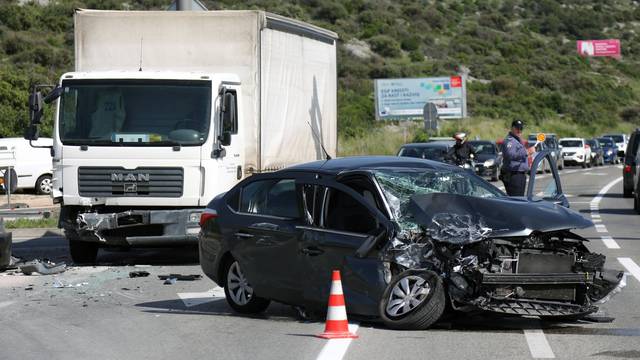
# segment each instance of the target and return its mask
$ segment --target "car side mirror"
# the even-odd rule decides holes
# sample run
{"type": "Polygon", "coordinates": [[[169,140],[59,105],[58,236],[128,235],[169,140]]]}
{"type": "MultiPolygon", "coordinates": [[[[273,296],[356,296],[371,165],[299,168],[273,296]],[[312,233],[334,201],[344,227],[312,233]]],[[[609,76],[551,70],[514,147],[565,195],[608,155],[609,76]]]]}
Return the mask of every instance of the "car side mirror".
{"type": "Polygon", "coordinates": [[[366,239],[362,244],[356,251],[355,256],[358,258],[365,258],[378,243],[387,236],[387,231],[380,227],[378,235],[369,235],[366,239]]]}

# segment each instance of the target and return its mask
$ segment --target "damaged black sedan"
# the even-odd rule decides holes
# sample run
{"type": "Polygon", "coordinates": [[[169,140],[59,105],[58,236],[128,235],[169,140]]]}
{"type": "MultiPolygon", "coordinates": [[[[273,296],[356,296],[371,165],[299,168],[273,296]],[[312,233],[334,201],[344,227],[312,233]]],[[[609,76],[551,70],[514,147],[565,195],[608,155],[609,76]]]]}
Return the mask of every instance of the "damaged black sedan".
{"type": "Polygon", "coordinates": [[[623,272],[604,270],[605,256],[589,252],[584,244],[586,240],[570,230],[594,225],[579,214],[567,208],[556,173],[545,186],[536,185],[533,172],[527,198],[511,198],[484,180],[459,168],[426,160],[394,157],[357,157],[314,162],[267,174],[254,175],[211,202],[201,219],[200,260],[204,273],[225,289],[226,298],[231,307],[241,313],[263,312],[272,300],[319,312],[326,310],[332,269],[341,269],[347,312],[358,316],[381,319],[388,327],[402,329],[426,329],[441,317],[446,307],[458,311],[486,311],[506,314],[578,319],[593,312],[625,284],[623,272]]]}

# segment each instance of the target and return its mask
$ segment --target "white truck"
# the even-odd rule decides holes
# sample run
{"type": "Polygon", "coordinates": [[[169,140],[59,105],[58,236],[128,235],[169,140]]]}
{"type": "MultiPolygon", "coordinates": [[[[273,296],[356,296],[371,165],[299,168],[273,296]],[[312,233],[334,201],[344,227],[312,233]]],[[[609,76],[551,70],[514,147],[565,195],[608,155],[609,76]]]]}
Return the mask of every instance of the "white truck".
{"type": "Polygon", "coordinates": [[[173,246],[197,243],[201,211],[214,196],[227,190],[243,178],[255,172],[272,171],[292,164],[335,156],[337,145],[337,109],[336,34],[308,24],[261,11],[159,12],[77,10],[75,14],[75,71],[62,75],[59,84],[45,96],[35,88],[30,97],[31,123],[27,137],[35,140],[44,103],[57,103],[53,140],[53,202],[62,205],[59,226],[65,230],[72,258],[77,263],[94,263],[100,246],[173,246]]]}

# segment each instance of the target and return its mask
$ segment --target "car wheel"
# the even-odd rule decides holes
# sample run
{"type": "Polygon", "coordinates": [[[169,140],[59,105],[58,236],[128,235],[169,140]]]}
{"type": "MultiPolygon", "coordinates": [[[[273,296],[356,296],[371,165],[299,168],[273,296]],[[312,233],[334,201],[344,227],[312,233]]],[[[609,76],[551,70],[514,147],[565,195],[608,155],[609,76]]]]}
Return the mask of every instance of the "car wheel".
{"type": "Polygon", "coordinates": [[[632,189],[624,188],[623,189],[623,196],[624,198],[628,198],[632,197],[632,189]]]}
{"type": "Polygon", "coordinates": [[[499,180],[498,172],[496,169],[492,175],[491,174],[490,180],[493,182],[495,182],[499,180]]]}
{"type": "Polygon", "coordinates": [[[446,298],[442,280],[436,273],[429,271],[407,270],[395,277],[386,288],[379,305],[379,313],[386,326],[393,329],[420,330],[427,329],[437,321],[443,314],[446,303],[446,298]]]}
{"type": "Polygon", "coordinates": [[[226,299],[229,305],[237,312],[247,314],[254,314],[262,312],[269,306],[270,301],[256,296],[253,289],[244,275],[242,270],[238,261],[233,259],[227,263],[224,274],[224,290],[226,299]]]}
{"type": "Polygon", "coordinates": [[[581,166],[583,169],[587,167],[586,162],[585,160],[581,165],[581,166]]]}
{"type": "Polygon", "coordinates": [[[69,249],[71,258],[75,264],[95,264],[97,258],[97,254],[99,249],[99,244],[94,242],[88,242],[80,240],[79,236],[75,230],[65,230],[65,235],[69,241],[69,249]]]}
{"type": "Polygon", "coordinates": [[[51,194],[52,190],[52,179],[50,175],[42,175],[37,179],[35,187],[37,195],[47,195],[51,194]]]}

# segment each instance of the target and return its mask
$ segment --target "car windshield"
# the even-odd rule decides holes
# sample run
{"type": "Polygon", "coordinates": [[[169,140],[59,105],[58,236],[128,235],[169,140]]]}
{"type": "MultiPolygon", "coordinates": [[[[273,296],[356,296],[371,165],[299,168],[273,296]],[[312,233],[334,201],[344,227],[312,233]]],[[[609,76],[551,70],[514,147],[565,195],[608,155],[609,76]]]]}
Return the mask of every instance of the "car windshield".
{"type": "Polygon", "coordinates": [[[608,137],[614,140],[615,142],[620,143],[624,141],[622,135],[606,135],[606,137],[608,137]]]}
{"type": "Polygon", "coordinates": [[[613,142],[611,139],[607,138],[600,138],[599,140],[598,138],[599,144],[603,147],[613,147],[613,142]]]}
{"type": "Polygon", "coordinates": [[[377,180],[396,220],[397,220],[403,228],[417,226],[408,220],[407,210],[411,197],[415,195],[434,193],[447,193],[486,198],[501,197],[506,195],[501,191],[476,176],[463,172],[456,172],[448,170],[397,168],[374,169],[373,173],[377,180]]]}
{"type": "Polygon", "coordinates": [[[559,143],[564,147],[583,147],[583,144],[581,140],[563,140],[559,143]]]}
{"type": "Polygon", "coordinates": [[[495,148],[492,143],[472,143],[471,145],[475,147],[476,154],[487,154],[492,155],[496,153],[495,148]]]}
{"type": "Polygon", "coordinates": [[[442,162],[447,152],[447,150],[443,147],[406,147],[401,149],[399,156],[421,158],[425,159],[438,161],[442,162]]]}
{"type": "Polygon", "coordinates": [[[61,97],[59,116],[59,130],[62,143],[68,145],[100,145],[105,146],[124,145],[202,145],[206,140],[209,129],[211,106],[211,83],[206,81],[138,80],[63,80],[63,93],[61,97]]]}

